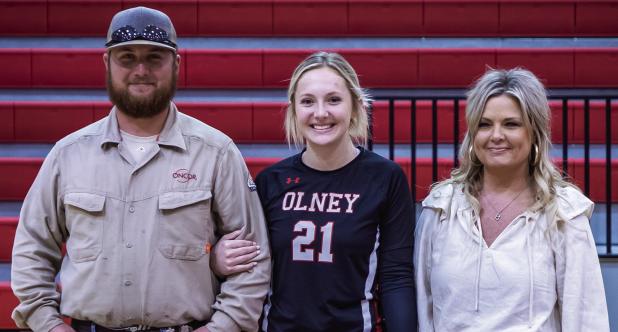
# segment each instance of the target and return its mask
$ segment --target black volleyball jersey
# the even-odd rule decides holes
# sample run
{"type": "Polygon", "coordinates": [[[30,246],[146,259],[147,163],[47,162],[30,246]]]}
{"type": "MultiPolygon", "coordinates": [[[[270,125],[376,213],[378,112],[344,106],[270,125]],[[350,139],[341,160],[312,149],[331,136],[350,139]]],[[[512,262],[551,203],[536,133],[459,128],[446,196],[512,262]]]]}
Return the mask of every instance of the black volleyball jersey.
{"type": "Polygon", "coordinates": [[[379,280],[382,301],[389,304],[384,306],[384,316],[390,331],[411,331],[416,329],[416,319],[412,259],[414,221],[411,212],[411,203],[407,180],[401,168],[395,163],[360,147],[360,154],[347,165],[335,171],[319,171],[302,164],[301,153],[276,163],[259,174],[256,183],[268,224],[273,264],[271,287],[264,309],[262,320],[262,331],[376,331],[376,286],[379,280]],[[397,310],[410,312],[392,312],[397,310]]]}

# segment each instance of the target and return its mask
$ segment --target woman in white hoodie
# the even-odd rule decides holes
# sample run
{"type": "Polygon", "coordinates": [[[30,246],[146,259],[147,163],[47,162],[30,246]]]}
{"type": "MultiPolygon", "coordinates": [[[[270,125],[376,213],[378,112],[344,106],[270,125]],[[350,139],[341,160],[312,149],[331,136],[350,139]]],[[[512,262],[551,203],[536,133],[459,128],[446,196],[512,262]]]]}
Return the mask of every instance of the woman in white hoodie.
{"type": "Polygon", "coordinates": [[[510,70],[489,70],[468,93],[466,116],[468,127],[460,152],[460,167],[454,170],[450,178],[435,185],[423,203],[423,209],[417,227],[414,259],[420,331],[610,331],[603,283],[595,244],[589,224],[594,204],[573,185],[563,180],[550,158],[550,111],[544,87],[531,72],[518,68],[510,70]]]}

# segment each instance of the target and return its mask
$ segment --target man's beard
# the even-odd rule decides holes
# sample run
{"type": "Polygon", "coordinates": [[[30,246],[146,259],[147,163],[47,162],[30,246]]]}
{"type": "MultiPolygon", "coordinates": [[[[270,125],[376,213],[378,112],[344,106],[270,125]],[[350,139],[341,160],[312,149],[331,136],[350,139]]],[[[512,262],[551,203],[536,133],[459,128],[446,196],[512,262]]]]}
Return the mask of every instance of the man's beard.
{"type": "Polygon", "coordinates": [[[106,82],[109,99],[118,109],[127,115],[134,118],[148,118],[159,114],[168,108],[176,90],[177,76],[174,64],[171,82],[168,86],[162,86],[153,91],[151,96],[138,98],[131,95],[128,88],[121,89],[114,86],[112,80],[110,71],[108,68],[106,82]]]}

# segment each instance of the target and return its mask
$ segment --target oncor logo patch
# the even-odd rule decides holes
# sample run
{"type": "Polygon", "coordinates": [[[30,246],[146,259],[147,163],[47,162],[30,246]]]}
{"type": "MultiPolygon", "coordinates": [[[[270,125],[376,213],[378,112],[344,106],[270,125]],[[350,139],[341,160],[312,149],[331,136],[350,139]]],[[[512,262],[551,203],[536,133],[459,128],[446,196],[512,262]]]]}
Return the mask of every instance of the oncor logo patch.
{"type": "Polygon", "coordinates": [[[173,179],[181,183],[185,183],[191,180],[197,180],[197,178],[196,174],[190,173],[190,171],[186,169],[179,169],[175,171],[174,171],[172,175],[173,179]]]}

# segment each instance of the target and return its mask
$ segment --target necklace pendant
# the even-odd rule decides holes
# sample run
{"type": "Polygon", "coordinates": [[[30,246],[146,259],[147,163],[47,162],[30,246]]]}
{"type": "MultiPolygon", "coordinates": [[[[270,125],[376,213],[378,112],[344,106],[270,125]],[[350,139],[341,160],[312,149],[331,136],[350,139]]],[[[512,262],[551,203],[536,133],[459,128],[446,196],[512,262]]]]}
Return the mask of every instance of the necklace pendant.
{"type": "Polygon", "coordinates": [[[497,214],[496,215],[494,219],[497,221],[500,221],[501,217],[501,214],[499,213],[497,214]]]}

